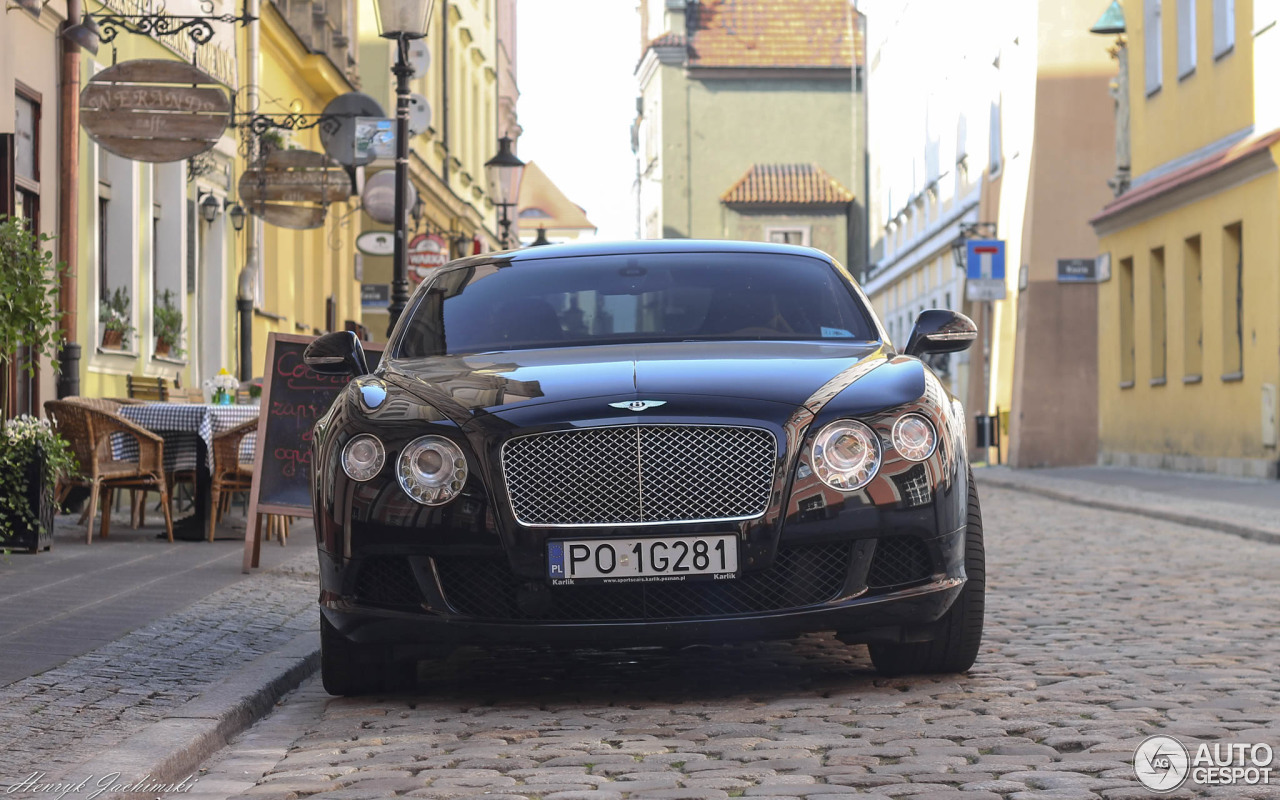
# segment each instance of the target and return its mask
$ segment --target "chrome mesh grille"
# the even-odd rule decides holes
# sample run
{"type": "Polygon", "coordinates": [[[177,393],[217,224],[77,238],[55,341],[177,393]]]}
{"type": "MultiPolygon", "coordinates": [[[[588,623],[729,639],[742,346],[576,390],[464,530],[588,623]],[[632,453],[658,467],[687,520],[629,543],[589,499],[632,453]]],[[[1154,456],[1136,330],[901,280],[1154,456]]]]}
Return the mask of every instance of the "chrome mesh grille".
{"type": "Polygon", "coordinates": [[[633,524],[751,518],[767,509],[777,451],[776,439],[768,430],[714,426],[638,426],[628,425],[531,435],[514,439],[505,444],[502,454],[503,473],[515,516],[522,524],[535,526],[633,524]]]}

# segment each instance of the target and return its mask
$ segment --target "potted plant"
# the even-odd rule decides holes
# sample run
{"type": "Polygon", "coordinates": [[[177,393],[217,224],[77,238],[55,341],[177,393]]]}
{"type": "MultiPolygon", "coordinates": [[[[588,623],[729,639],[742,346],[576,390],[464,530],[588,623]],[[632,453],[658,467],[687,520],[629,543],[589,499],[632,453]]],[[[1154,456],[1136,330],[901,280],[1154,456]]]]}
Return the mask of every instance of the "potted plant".
{"type": "Polygon", "coordinates": [[[54,493],[59,477],[74,474],[76,462],[68,444],[53,429],[48,420],[22,415],[6,423],[0,436],[0,548],[38,552],[51,546],[55,507],[54,493]]]}
{"type": "Polygon", "coordinates": [[[154,325],[156,341],[155,352],[156,356],[167,356],[180,359],[185,355],[185,351],[180,345],[182,332],[183,316],[182,312],[174,303],[174,293],[167,288],[159,297],[154,310],[154,325]]]}
{"type": "Polygon", "coordinates": [[[125,349],[125,338],[135,330],[131,323],[131,303],[129,291],[123,287],[119,287],[100,302],[100,317],[105,327],[101,346],[110,349],[125,349]]]}
{"type": "Polygon", "coordinates": [[[52,523],[53,494],[58,475],[75,468],[68,446],[46,422],[26,417],[7,421],[10,361],[20,351],[25,360],[17,365],[32,375],[38,358],[48,357],[56,369],[55,348],[59,341],[57,300],[62,264],[54,264],[52,253],[43,247],[49,236],[32,232],[24,219],[0,215],[0,328],[0,548],[21,548],[34,551],[48,546],[52,523]]]}

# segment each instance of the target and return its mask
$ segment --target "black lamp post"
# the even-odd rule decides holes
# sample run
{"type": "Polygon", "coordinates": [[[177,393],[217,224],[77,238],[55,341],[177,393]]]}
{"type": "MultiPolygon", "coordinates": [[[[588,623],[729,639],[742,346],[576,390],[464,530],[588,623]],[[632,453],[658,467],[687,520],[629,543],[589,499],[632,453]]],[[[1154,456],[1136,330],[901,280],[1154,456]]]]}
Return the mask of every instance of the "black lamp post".
{"type": "Polygon", "coordinates": [[[395,201],[393,275],[389,312],[388,336],[397,323],[408,301],[407,250],[409,119],[409,80],[414,71],[408,60],[408,44],[411,40],[425,37],[434,0],[376,0],[375,7],[380,36],[395,40],[397,45],[397,59],[391,70],[396,78],[396,122],[395,201]]]}
{"type": "Polygon", "coordinates": [[[499,138],[499,149],[497,154],[484,164],[490,196],[501,210],[500,223],[502,227],[501,241],[504,249],[510,248],[510,231],[511,219],[507,210],[518,203],[519,190],[525,168],[525,164],[511,150],[512,141],[507,135],[499,138]]]}

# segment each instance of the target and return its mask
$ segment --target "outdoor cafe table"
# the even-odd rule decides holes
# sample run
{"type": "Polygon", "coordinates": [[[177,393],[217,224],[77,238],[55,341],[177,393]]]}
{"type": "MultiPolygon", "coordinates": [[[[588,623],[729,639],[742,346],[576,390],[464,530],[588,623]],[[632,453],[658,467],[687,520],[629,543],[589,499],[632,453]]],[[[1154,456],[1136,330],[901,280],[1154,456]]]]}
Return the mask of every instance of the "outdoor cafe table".
{"type": "MultiPolygon", "coordinates": [[[[204,539],[208,529],[213,460],[212,443],[214,435],[258,417],[260,410],[257,405],[225,405],[170,403],[149,403],[121,406],[119,414],[164,438],[164,467],[167,474],[184,471],[196,471],[195,514],[173,524],[175,538],[204,539]]],[[[121,437],[123,441],[113,444],[115,458],[123,460],[137,460],[137,442],[130,437],[121,437]]],[[[242,439],[240,457],[243,462],[252,462],[255,433],[242,439]]]]}

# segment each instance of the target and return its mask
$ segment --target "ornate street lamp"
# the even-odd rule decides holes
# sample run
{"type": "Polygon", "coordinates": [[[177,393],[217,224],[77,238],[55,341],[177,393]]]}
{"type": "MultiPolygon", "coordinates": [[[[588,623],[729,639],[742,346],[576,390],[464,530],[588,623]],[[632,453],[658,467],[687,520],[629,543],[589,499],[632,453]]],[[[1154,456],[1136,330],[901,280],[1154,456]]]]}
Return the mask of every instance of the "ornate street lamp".
{"type": "Polygon", "coordinates": [[[484,164],[490,197],[501,210],[500,223],[502,227],[501,239],[504,249],[510,247],[510,230],[511,220],[507,210],[518,203],[519,190],[525,168],[525,164],[511,150],[511,138],[504,136],[499,139],[499,152],[484,164]]]}
{"type": "Polygon", "coordinates": [[[380,37],[396,40],[397,46],[397,59],[391,70],[396,79],[396,133],[394,242],[392,290],[390,298],[388,336],[397,323],[408,301],[407,248],[409,120],[409,79],[414,72],[408,57],[409,41],[425,37],[435,0],[376,0],[375,7],[380,37]]]}
{"type": "Polygon", "coordinates": [[[246,217],[246,212],[243,206],[237,203],[230,208],[227,213],[232,224],[233,228],[236,232],[240,232],[244,228],[246,217]]]}

